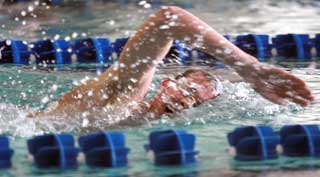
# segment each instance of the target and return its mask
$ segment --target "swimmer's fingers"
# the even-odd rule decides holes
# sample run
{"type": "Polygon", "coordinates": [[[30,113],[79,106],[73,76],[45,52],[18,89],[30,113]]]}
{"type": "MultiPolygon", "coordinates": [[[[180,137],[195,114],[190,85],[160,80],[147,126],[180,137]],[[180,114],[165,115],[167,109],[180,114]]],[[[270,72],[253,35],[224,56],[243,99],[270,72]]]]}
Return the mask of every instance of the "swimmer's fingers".
{"type": "Polygon", "coordinates": [[[240,70],[239,74],[243,76],[247,82],[251,83],[253,88],[264,97],[269,100],[275,103],[282,105],[286,105],[287,103],[286,99],[290,100],[294,102],[303,106],[306,106],[310,104],[310,102],[314,100],[314,97],[311,91],[308,87],[305,82],[292,74],[288,72],[270,65],[264,64],[256,64],[254,65],[245,65],[243,70],[240,70]]]}
{"type": "Polygon", "coordinates": [[[310,103],[310,101],[299,96],[295,96],[290,98],[289,99],[294,102],[303,106],[308,106],[310,103]]]}
{"type": "Polygon", "coordinates": [[[289,86],[285,84],[281,85],[275,85],[268,83],[270,84],[264,84],[266,85],[261,84],[263,92],[262,96],[264,96],[265,97],[271,101],[281,105],[286,105],[287,103],[288,102],[284,100],[286,99],[290,100],[293,102],[298,104],[302,106],[307,106],[310,104],[311,100],[310,100],[303,96],[305,95],[298,92],[300,91],[298,91],[289,86]]]}
{"type": "MultiPolygon", "coordinates": [[[[314,100],[314,97],[311,91],[303,80],[281,69],[268,65],[262,65],[264,66],[260,68],[259,76],[256,80],[255,82],[258,82],[259,86],[264,88],[264,90],[269,90],[269,92],[273,92],[273,95],[277,95],[279,97],[283,99],[288,99],[294,102],[303,106],[306,106],[310,104],[310,102],[314,100]]],[[[274,96],[270,96],[273,100],[277,98],[274,96]]]]}
{"type": "Polygon", "coordinates": [[[306,88],[297,90],[293,88],[288,87],[290,88],[286,88],[282,91],[279,91],[279,94],[285,98],[286,98],[294,102],[303,106],[308,106],[313,99],[314,99],[311,93],[307,87],[306,88]]]}
{"type": "Polygon", "coordinates": [[[276,104],[283,105],[287,105],[288,103],[283,97],[277,94],[273,88],[267,85],[267,84],[260,81],[261,82],[259,82],[252,86],[254,90],[258,92],[261,96],[276,104]]]}
{"type": "Polygon", "coordinates": [[[314,97],[311,91],[308,87],[304,81],[289,73],[288,73],[281,70],[280,71],[284,72],[279,75],[279,79],[283,79],[284,82],[278,82],[283,84],[274,85],[276,91],[279,95],[292,101],[303,106],[307,106],[311,103],[310,102],[314,100],[314,97]]]}
{"type": "Polygon", "coordinates": [[[273,89],[275,93],[276,94],[283,99],[287,99],[302,106],[308,106],[310,104],[310,100],[307,99],[298,94],[295,90],[292,90],[292,88],[285,86],[272,86],[274,87],[273,89]]]}
{"type": "Polygon", "coordinates": [[[294,92],[301,97],[305,99],[310,101],[314,101],[314,96],[309,88],[305,83],[305,82],[301,80],[301,81],[296,82],[292,83],[292,88],[293,92],[294,92]]]}
{"type": "Polygon", "coordinates": [[[311,91],[304,81],[301,79],[285,71],[281,70],[279,71],[283,72],[282,77],[287,81],[285,82],[289,84],[284,85],[288,87],[288,91],[291,91],[303,98],[307,100],[313,101],[314,99],[314,97],[311,91]]]}

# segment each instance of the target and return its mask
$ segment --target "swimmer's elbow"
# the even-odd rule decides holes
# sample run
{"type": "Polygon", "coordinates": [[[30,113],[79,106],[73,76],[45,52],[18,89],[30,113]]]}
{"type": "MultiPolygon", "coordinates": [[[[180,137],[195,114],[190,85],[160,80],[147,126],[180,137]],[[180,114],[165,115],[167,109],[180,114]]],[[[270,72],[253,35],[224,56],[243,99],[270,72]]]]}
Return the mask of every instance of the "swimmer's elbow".
{"type": "Polygon", "coordinates": [[[184,12],[185,12],[185,10],[177,6],[162,6],[158,11],[157,13],[165,14],[167,13],[174,14],[178,14],[184,12]]]}

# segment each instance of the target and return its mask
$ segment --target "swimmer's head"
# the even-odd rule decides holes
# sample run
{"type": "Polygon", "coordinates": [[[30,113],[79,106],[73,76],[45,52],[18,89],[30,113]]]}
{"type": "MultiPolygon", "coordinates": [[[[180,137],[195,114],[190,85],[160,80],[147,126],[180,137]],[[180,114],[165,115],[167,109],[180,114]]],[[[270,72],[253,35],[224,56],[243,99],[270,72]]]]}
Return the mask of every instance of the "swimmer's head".
{"type": "Polygon", "coordinates": [[[219,80],[214,77],[208,73],[201,70],[190,69],[183,73],[177,76],[173,79],[169,78],[164,79],[160,84],[160,89],[151,102],[151,110],[155,115],[157,117],[163,114],[177,112],[187,108],[194,107],[210,99],[214,99],[220,94],[222,90],[222,86],[219,80]]]}

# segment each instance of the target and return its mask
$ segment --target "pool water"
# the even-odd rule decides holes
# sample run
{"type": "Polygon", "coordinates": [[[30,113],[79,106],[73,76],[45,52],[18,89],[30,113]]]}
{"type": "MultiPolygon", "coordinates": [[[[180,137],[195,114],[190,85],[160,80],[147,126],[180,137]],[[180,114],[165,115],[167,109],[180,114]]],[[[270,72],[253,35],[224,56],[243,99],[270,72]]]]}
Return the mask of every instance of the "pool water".
{"type": "MultiPolygon", "coordinates": [[[[27,114],[37,109],[43,109],[56,100],[63,94],[86,79],[95,77],[97,73],[95,65],[86,66],[86,68],[75,65],[68,65],[62,68],[29,65],[29,66],[0,65],[0,134],[5,134],[10,137],[12,146],[15,151],[12,170],[0,171],[0,176],[166,176],[200,176],[208,173],[212,176],[223,176],[246,175],[235,170],[231,158],[226,151],[227,145],[226,134],[238,126],[264,124],[271,125],[277,129],[285,124],[304,123],[319,123],[320,65],[315,61],[298,68],[298,63],[276,63],[306,81],[316,96],[316,100],[309,107],[304,108],[292,103],[287,106],[276,105],[264,99],[251,89],[249,85],[243,82],[234,75],[234,71],[226,68],[222,69],[198,65],[192,66],[209,71],[216,75],[221,79],[225,89],[221,96],[198,107],[190,109],[174,115],[164,116],[159,120],[150,122],[145,120],[134,126],[129,126],[114,124],[104,118],[95,122],[89,130],[87,120],[79,118],[73,121],[68,121],[41,119],[26,119],[27,114]],[[42,171],[34,168],[27,158],[26,140],[34,135],[49,133],[70,132],[77,136],[89,132],[93,129],[118,130],[124,132],[127,140],[127,145],[131,150],[129,157],[129,164],[128,168],[112,169],[89,169],[82,163],[77,171],[56,172],[42,171]],[[157,167],[149,160],[142,146],[147,143],[148,135],[152,130],[183,129],[195,134],[197,138],[197,144],[196,149],[200,151],[197,164],[184,167],[157,167]]],[[[29,18],[15,20],[16,15],[12,12],[3,14],[0,19],[1,24],[0,35],[3,39],[12,38],[30,41],[45,38],[78,38],[88,36],[106,36],[112,39],[129,35],[151,13],[157,9],[146,9],[135,5],[101,4],[94,3],[86,7],[81,6],[77,9],[69,7],[47,9],[48,13],[53,14],[33,19],[29,18]]],[[[299,1],[232,1],[225,2],[213,1],[201,1],[189,10],[202,18],[222,33],[227,34],[249,33],[253,32],[270,34],[289,33],[304,33],[313,34],[320,31],[319,24],[314,23],[320,14],[316,2],[303,3],[299,1]]],[[[157,87],[162,78],[175,75],[189,67],[174,64],[159,67],[147,98],[151,97],[157,91],[157,87]]]]}

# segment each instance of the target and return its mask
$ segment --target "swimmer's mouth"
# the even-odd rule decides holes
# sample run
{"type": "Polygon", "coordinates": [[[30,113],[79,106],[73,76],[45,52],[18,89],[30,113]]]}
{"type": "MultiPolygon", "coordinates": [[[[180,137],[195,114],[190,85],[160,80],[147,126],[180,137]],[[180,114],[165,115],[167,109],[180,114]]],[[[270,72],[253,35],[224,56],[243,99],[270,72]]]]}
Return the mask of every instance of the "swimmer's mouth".
{"type": "MultiPolygon", "coordinates": [[[[184,108],[176,108],[169,104],[168,103],[165,107],[165,113],[170,113],[168,114],[172,113],[175,113],[180,111],[184,108]]],[[[193,100],[192,104],[188,105],[188,108],[195,107],[199,105],[201,105],[194,99],[196,98],[192,97],[192,102],[193,100]]]]}
{"type": "Polygon", "coordinates": [[[175,113],[177,111],[174,111],[171,107],[167,106],[165,108],[165,112],[170,114],[171,113],[175,113]]]}

